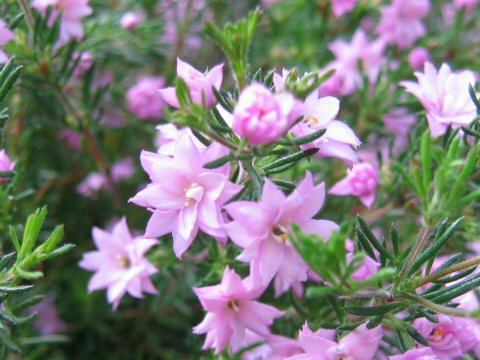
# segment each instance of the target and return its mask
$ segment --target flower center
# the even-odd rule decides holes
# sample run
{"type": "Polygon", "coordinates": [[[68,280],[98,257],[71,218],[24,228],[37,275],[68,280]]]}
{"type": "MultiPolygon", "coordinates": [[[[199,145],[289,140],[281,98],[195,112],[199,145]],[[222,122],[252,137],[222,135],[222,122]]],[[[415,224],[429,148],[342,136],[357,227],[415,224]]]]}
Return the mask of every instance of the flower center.
{"type": "Polygon", "coordinates": [[[204,188],[198,184],[194,182],[184,189],[185,197],[185,206],[187,206],[200,201],[202,199],[204,191],[204,188]]]}
{"type": "Polygon", "coordinates": [[[131,263],[129,259],[129,258],[124,255],[120,254],[117,254],[116,258],[117,262],[120,266],[121,267],[126,269],[130,267],[131,263]]]}
{"type": "Polygon", "coordinates": [[[435,337],[442,338],[444,334],[444,329],[441,327],[440,327],[436,328],[436,329],[432,331],[431,336],[435,337]]]}
{"type": "Polygon", "coordinates": [[[237,313],[240,311],[240,305],[238,301],[239,300],[232,299],[234,300],[229,300],[227,303],[227,307],[234,312],[237,313]]]}
{"type": "Polygon", "coordinates": [[[288,239],[288,237],[286,229],[280,225],[277,225],[272,228],[272,233],[275,240],[281,243],[286,243],[288,239]]]}

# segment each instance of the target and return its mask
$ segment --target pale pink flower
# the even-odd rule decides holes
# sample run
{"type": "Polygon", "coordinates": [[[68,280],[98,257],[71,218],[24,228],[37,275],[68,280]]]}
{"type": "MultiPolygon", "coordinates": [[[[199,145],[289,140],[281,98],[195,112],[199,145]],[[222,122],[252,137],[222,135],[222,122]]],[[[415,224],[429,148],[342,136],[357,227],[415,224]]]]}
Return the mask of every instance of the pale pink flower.
{"type": "MultiPolygon", "coordinates": [[[[11,161],[5,150],[6,149],[1,149],[0,152],[0,172],[4,172],[13,171],[15,167],[15,163],[11,161]]],[[[0,178],[0,182],[4,182],[9,180],[9,178],[0,178]]]]}
{"type": "Polygon", "coordinates": [[[447,64],[443,64],[438,72],[431,63],[427,62],[425,65],[424,73],[418,72],[414,73],[419,82],[409,81],[403,81],[399,84],[418,98],[426,110],[426,114],[429,127],[432,137],[442,136],[450,125],[455,128],[469,124],[476,117],[476,108],[469,94],[469,85],[474,85],[476,81],[474,73],[468,70],[457,73],[452,72],[450,68],[447,64]]]}
{"type": "Polygon", "coordinates": [[[337,17],[341,16],[346,13],[352,11],[355,6],[356,0],[332,0],[332,8],[333,12],[337,17]]]}
{"type": "Polygon", "coordinates": [[[86,51],[80,53],[78,52],[74,52],[73,56],[75,60],[79,59],[78,64],[74,71],[74,75],[78,77],[80,77],[84,76],[86,72],[90,69],[93,64],[94,57],[93,56],[90,52],[86,51]]]}
{"type": "MultiPolygon", "coordinates": [[[[367,279],[377,273],[379,266],[380,268],[380,263],[377,262],[370,257],[369,256],[365,256],[355,271],[351,274],[351,278],[357,281],[362,281],[367,279]]],[[[347,255],[347,262],[349,263],[354,256],[354,252],[355,248],[354,244],[351,240],[347,239],[346,243],[347,255]]]]}
{"type": "MultiPolygon", "coordinates": [[[[224,64],[217,65],[205,74],[203,74],[187,63],[178,58],[177,59],[177,76],[185,81],[189,89],[191,99],[196,104],[203,106],[209,107],[213,106],[216,100],[212,88],[220,89],[223,79],[223,68],[224,64]]],[[[171,106],[176,108],[180,108],[176,94],[176,87],[168,87],[160,90],[160,93],[164,100],[171,106]]]]}
{"type": "Polygon", "coordinates": [[[429,53],[427,49],[423,47],[416,47],[411,50],[411,51],[408,56],[408,62],[413,69],[415,70],[419,70],[423,69],[426,62],[429,61],[429,53]]]}
{"type": "Polygon", "coordinates": [[[34,319],[33,325],[36,330],[42,335],[49,335],[56,334],[62,332],[66,330],[66,325],[64,321],[59,317],[55,304],[55,296],[50,293],[39,303],[34,305],[27,310],[31,313],[36,313],[37,315],[34,319]]]}
{"type": "Polygon", "coordinates": [[[48,6],[52,6],[54,9],[51,16],[48,20],[50,26],[52,26],[59,12],[61,12],[60,35],[59,33],[58,45],[64,44],[71,39],[80,40],[84,35],[84,29],[81,20],[84,17],[92,14],[92,9],[88,4],[89,0],[34,0],[31,5],[44,15],[48,6]]]}
{"type": "Polygon", "coordinates": [[[386,129],[394,135],[395,139],[393,146],[393,152],[397,153],[402,150],[407,146],[408,142],[408,136],[413,126],[417,120],[417,116],[410,113],[408,109],[403,107],[400,107],[391,109],[388,113],[384,115],[383,119],[386,129]]]}
{"type": "Polygon", "coordinates": [[[391,4],[383,7],[381,10],[382,16],[379,24],[377,28],[377,32],[386,43],[396,44],[400,48],[404,49],[413,45],[415,41],[426,33],[425,27],[421,20],[424,17],[429,13],[430,7],[430,0],[393,0],[391,4]]]}
{"type": "Polygon", "coordinates": [[[335,184],[333,186],[329,191],[330,194],[339,195],[352,195],[358,197],[363,204],[369,208],[373,205],[376,195],[376,191],[378,186],[379,180],[378,168],[370,163],[362,162],[353,165],[352,169],[347,169],[347,176],[335,184]]]}
{"type": "Polygon", "coordinates": [[[469,11],[474,9],[473,8],[477,5],[477,0],[454,0],[454,6],[456,9],[460,9],[464,8],[464,9],[469,11]]]}
{"type": "Polygon", "coordinates": [[[136,11],[137,12],[130,11],[132,12],[127,12],[123,14],[120,20],[121,27],[126,30],[130,31],[135,30],[138,26],[144,19],[145,15],[143,13],[136,11]]]}
{"type": "Polygon", "coordinates": [[[173,156],[175,149],[176,143],[178,138],[184,134],[190,136],[195,145],[199,150],[203,150],[206,146],[198,140],[193,134],[189,128],[179,128],[173,124],[168,123],[166,124],[158,125],[156,128],[158,132],[155,141],[155,145],[158,153],[164,155],[173,156]]]}
{"type": "Polygon", "coordinates": [[[252,287],[252,281],[248,278],[242,280],[234,271],[226,266],[220,284],[193,289],[207,313],[203,321],[193,329],[195,334],[207,334],[203,349],[214,348],[216,354],[220,353],[228,344],[231,352],[235,352],[240,349],[244,342],[246,329],[264,337],[270,334],[269,327],[275,318],[282,316],[285,313],[271,306],[254,301],[262,292],[264,288],[252,287]]]}
{"type": "Polygon", "coordinates": [[[147,120],[155,120],[161,118],[163,114],[165,103],[162,97],[157,91],[164,86],[165,82],[164,78],[160,76],[156,77],[149,76],[145,76],[140,78],[134,86],[130,87],[127,93],[126,98],[128,109],[139,118],[147,120]]]}
{"type": "Polygon", "coordinates": [[[302,110],[304,119],[292,128],[291,131],[296,137],[302,137],[324,128],[326,131],[324,135],[310,143],[300,146],[302,150],[313,148],[319,149],[315,156],[320,157],[333,157],[341,159],[351,166],[354,162],[358,161],[355,149],[359,146],[361,142],[350,127],[344,122],[335,119],[339,111],[339,100],[333,97],[325,97],[319,98],[316,90],[306,98],[302,110]]]}
{"type": "Polygon", "coordinates": [[[114,182],[119,182],[131,178],[134,174],[135,171],[133,159],[132,157],[128,157],[119,160],[112,165],[111,170],[111,177],[114,182]]]}
{"type": "Polygon", "coordinates": [[[172,232],[175,252],[178,258],[188,249],[200,229],[221,241],[226,240],[226,235],[223,222],[223,217],[220,211],[222,205],[240,190],[240,186],[232,183],[228,180],[229,169],[228,165],[212,170],[203,168],[203,164],[225,155],[227,150],[216,143],[201,151],[195,145],[190,136],[183,134],[177,141],[173,157],[145,151],[141,153],[141,162],[144,169],[148,174],[152,182],[146,188],[135,195],[130,201],[146,208],[153,212],[146,229],[146,236],[157,237],[172,232]]]}
{"type": "Polygon", "coordinates": [[[435,354],[431,348],[429,347],[423,347],[421,348],[415,348],[408,351],[402,354],[398,355],[391,356],[390,355],[389,360],[440,360],[435,354]]]}
{"type": "Polygon", "coordinates": [[[285,132],[290,128],[295,120],[298,107],[298,103],[292,95],[288,93],[272,94],[268,88],[261,84],[257,83],[253,83],[244,89],[241,93],[237,104],[234,109],[233,130],[239,135],[246,138],[250,144],[255,145],[263,144],[275,141],[282,137],[285,132]]]}
{"type": "Polygon", "coordinates": [[[298,341],[304,352],[300,354],[287,357],[286,360],[311,360],[326,359],[331,360],[338,359],[361,360],[372,360],[379,347],[383,333],[381,325],[369,330],[364,323],[352,331],[337,342],[334,341],[332,331],[323,329],[313,332],[309,329],[306,323],[300,332],[298,341]]]}
{"type": "Polygon", "coordinates": [[[439,360],[447,360],[463,356],[477,344],[477,340],[470,323],[467,319],[453,317],[441,314],[436,315],[440,323],[433,323],[424,318],[416,319],[413,324],[420,334],[427,339],[431,348],[439,360]]]}
{"type": "MultiPolygon", "coordinates": [[[[381,40],[369,41],[364,31],[359,28],[354,34],[350,43],[343,40],[335,40],[329,47],[336,59],[328,65],[326,70],[335,69],[335,74],[324,84],[323,89],[327,86],[338,90],[340,95],[348,95],[363,84],[363,80],[359,65],[361,63],[363,70],[367,77],[370,84],[374,84],[381,68],[384,62],[384,57],[385,43],[381,40]],[[333,82],[337,86],[331,86],[333,82]]],[[[325,95],[325,90],[321,93],[325,95]]]]}
{"type": "Polygon", "coordinates": [[[98,192],[102,189],[107,187],[108,183],[105,175],[100,172],[92,172],[81,182],[76,186],[76,191],[86,197],[93,199],[97,197],[98,192]]]}
{"type": "Polygon", "coordinates": [[[84,269],[95,272],[88,285],[88,292],[103,289],[107,289],[107,297],[109,302],[113,304],[113,309],[117,308],[122,298],[127,292],[131,295],[138,298],[143,298],[143,293],[157,294],[157,292],[150,278],[150,276],[158,271],[145,257],[145,253],[153,246],[159,242],[157,240],[140,237],[134,238],[129,231],[125,217],[114,226],[111,232],[94,227],[92,231],[92,236],[98,251],[86,252],[79,264],[84,269]]]}
{"type": "Polygon", "coordinates": [[[304,233],[314,233],[320,235],[324,241],[328,240],[332,231],[339,227],[331,221],[313,219],[314,215],[322,208],[325,196],[325,184],[314,185],[311,173],[307,173],[304,179],[287,198],[270,180],[266,179],[260,200],[256,202],[246,201],[233,202],[225,206],[233,221],[225,225],[228,235],[234,243],[243,248],[243,252],[238,257],[239,261],[250,262],[251,277],[266,286],[275,276],[275,291],[277,296],[287,290],[295,283],[307,280],[308,266],[295,250],[288,240],[288,234],[293,223],[297,224],[304,233]]]}
{"type": "MultiPolygon", "coordinates": [[[[15,34],[9,29],[6,23],[2,20],[0,20],[0,46],[3,46],[2,47],[8,42],[14,39],[15,38],[15,34]]],[[[0,64],[6,63],[8,61],[8,57],[6,53],[2,50],[0,50],[0,64]]]]}

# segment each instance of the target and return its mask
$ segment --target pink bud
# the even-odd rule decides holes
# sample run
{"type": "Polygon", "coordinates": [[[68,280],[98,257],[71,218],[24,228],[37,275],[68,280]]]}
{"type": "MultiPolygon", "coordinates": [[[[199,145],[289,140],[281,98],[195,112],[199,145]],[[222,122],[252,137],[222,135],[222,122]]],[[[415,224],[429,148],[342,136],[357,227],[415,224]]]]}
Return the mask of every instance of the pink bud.
{"type": "Polygon", "coordinates": [[[246,138],[250,144],[255,145],[268,143],[279,139],[291,126],[296,117],[293,114],[298,107],[298,103],[291,94],[284,93],[273,95],[268,88],[259,83],[254,83],[244,89],[240,95],[238,102],[234,110],[233,130],[239,135],[246,138]]]}
{"type": "Polygon", "coordinates": [[[411,67],[416,70],[420,70],[423,69],[425,62],[429,60],[429,54],[427,49],[423,47],[415,47],[410,53],[408,57],[408,61],[411,67]]]}
{"type": "Polygon", "coordinates": [[[143,21],[144,17],[142,13],[136,12],[127,12],[121,17],[120,21],[121,27],[126,30],[130,31],[135,30],[142,21],[143,21]]]}
{"type": "Polygon", "coordinates": [[[338,182],[330,189],[329,193],[336,195],[352,195],[358,197],[363,204],[369,208],[371,207],[374,201],[379,180],[378,168],[369,163],[364,162],[355,164],[352,168],[347,171],[347,176],[338,182]]]}
{"type": "MultiPolygon", "coordinates": [[[[1,172],[5,172],[14,170],[15,165],[10,159],[6,153],[5,149],[1,149],[3,150],[0,150],[0,170],[1,172]]],[[[8,180],[8,178],[0,178],[0,182],[4,182],[8,180]]]]}

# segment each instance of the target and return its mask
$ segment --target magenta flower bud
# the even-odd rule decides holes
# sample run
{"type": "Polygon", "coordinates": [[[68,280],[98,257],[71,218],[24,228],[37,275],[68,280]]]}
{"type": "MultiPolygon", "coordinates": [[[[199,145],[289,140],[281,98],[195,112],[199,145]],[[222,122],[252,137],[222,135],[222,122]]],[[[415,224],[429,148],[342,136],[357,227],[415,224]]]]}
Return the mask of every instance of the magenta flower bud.
{"type": "MultiPolygon", "coordinates": [[[[1,149],[3,150],[0,150],[0,171],[2,172],[13,171],[15,166],[14,162],[12,162],[6,153],[5,149],[1,149]]],[[[0,182],[3,182],[8,181],[8,178],[0,178],[0,182]]]]}
{"type": "MultiPolygon", "coordinates": [[[[200,72],[187,63],[178,58],[177,59],[177,76],[185,81],[189,89],[191,100],[196,104],[210,108],[215,104],[215,97],[212,88],[219,89],[221,86],[223,79],[223,64],[217,65],[205,74],[200,72]]],[[[181,108],[176,95],[176,87],[169,87],[160,90],[160,93],[165,102],[171,106],[177,108],[181,108]]]]}
{"type": "Polygon", "coordinates": [[[429,54],[427,49],[423,47],[415,47],[409,54],[408,58],[408,62],[413,69],[415,70],[419,70],[423,69],[425,62],[429,60],[429,54]]]}
{"type": "Polygon", "coordinates": [[[378,169],[373,164],[363,162],[353,165],[352,169],[348,169],[346,177],[338,182],[330,189],[329,193],[336,195],[352,195],[358,197],[363,204],[369,208],[371,207],[374,201],[379,180],[378,169]]]}
{"type": "Polygon", "coordinates": [[[164,77],[142,77],[137,83],[128,90],[126,98],[128,109],[139,118],[147,120],[154,120],[162,117],[165,104],[161,96],[158,92],[160,88],[164,85],[164,77]]]}
{"type": "Polygon", "coordinates": [[[135,30],[142,21],[143,21],[144,17],[142,13],[138,12],[126,12],[121,18],[120,20],[120,24],[122,28],[126,30],[131,31],[135,30]]]}
{"type": "Polygon", "coordinates": [[[255,145],[270,143],[281,138],[284,133],[288,131],[295,119],[294,113],[298,107],[298,103],[291,94],[283,93],[274,95],[264,85],[257,83],[253,83],[242,91],[234,111],[233,130],[239,135],[246,138],[250,144],[255,145]]]}

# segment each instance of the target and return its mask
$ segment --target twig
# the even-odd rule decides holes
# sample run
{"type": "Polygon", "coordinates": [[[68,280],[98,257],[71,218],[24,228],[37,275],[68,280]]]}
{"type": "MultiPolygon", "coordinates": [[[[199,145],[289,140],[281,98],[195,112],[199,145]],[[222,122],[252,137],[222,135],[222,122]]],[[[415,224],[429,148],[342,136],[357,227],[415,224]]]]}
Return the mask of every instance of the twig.
{"type": "Polygon", "coordinates": [[[470,267],[476,265],[480,264],[480,256],[458,263],[447,268],[433,273],[423,278],[419,279],[416,288],[420,287],[428,283],[445,276],[453,273],[470,267]]]}

